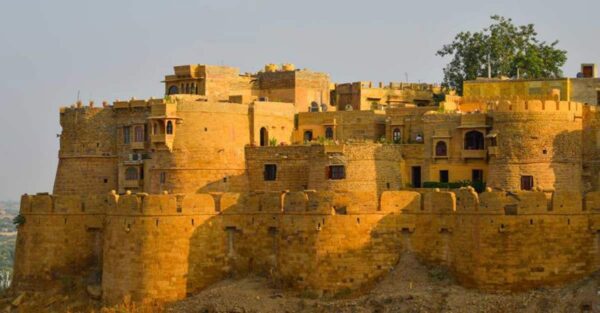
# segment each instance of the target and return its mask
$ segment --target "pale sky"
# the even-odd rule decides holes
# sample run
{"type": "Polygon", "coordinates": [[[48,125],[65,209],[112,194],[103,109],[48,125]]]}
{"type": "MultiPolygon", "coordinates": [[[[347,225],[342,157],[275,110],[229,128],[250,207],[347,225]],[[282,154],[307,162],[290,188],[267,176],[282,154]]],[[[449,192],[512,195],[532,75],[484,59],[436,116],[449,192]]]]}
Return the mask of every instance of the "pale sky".
{"type": "Polygon", "coordinates": [[[426,1],[333,1],[319,0],[285,1],[281,0],[247,1],[141,1],[110,0],[94,1],[20,1],[4,1],[0,13],[0,149],[0,200],[17,200],[21,194],[51,191],[57,164],[59,121],[59,107],[75,103],[79,89],[83,102],[135,98],[161,97],[164,92],[160,80],[176,65],[195,63],[222,64],[239,67],[243,71],[256,71],[268,63],[294,63],[297,67],[327,72],[335,83],[363,80],[382,81],[404,81],[406,72],[410,81],[441,82],[443,65],[448,61],[434,55],[437,50],[462,30],[479,30],[490,23],[489,16],[495,14],[511,17],[518,24],[534,23],[542,40],[560,40],[559,47],[568,51],[568,61],[564,69],[565,76],[575,76],[581,62],[600,63],[600,0],[557,1],[553,0],[486,1],[482,0],[426,1]]]}

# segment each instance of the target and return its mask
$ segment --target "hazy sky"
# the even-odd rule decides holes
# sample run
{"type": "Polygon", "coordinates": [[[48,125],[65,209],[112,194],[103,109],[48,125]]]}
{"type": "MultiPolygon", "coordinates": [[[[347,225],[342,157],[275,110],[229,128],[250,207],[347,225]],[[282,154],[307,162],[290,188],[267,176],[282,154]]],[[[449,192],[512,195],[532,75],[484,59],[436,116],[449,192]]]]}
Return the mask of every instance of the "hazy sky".
{"type": "Polygon", "coordinates": [[[410,81],[441,82],[444,60],[436,56],[434,52],[461,30],[478,30],[489,24],[489,15],[496,14],[512,17],[517,24],[534,23],[541,38],[550,41],[560,39],[560,48],[567,50],[569,59],[564,69],[565,75],[574,76],[582,62],[600,62],[600,0],[580,1],[530,0],[508,1],[461,0],[445,1],[328,1],[324,0],[278,1],[140,1],[111,0],[93,1],[20,1],[4,1],[0,14],[0,108],[0,199],[17,199],[22,194],[52,190],[57,161],[59,124],[58,108],[75,102],[78,89],[84,102],[131,98],[161,97],[164,92],[160,80],[176,65],[193,63],[224,64],[239,67],[243,71],[256,71],[267,63],[292,62],[298,67],[328,72],[336,83],[361,80],[384,81],[403,81],[407,72],[410,81]]]}

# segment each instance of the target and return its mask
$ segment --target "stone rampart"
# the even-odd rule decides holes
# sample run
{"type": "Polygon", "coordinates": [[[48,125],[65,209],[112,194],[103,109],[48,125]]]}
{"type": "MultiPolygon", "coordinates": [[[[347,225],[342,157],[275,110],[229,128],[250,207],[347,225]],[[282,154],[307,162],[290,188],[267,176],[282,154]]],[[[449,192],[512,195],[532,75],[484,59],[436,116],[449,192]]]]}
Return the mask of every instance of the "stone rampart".
{"type": "Polygon", "coordinates": [[[600,229],[600,192],[588,193],[583,199],[578,193],[560,192],[486,192],[478,195],[471,189],[461,189],[454,192],[385,191],[378,199],[374,192],[325,192],[309,191],[205,194],[125,195],[119,196],[112,194],[82,197],[45,195],[23,196],[21,210],[26,222],[19,227],[15,276],[15,285],[25,289],[33,279],[54,280],[62,274],[77,274],[101,264],[103,296],[106,301],[115,302],[128,295],[135,299],[152,298],[166,300],[180,299],[226,277],[257,273],[291,288],[308,289],[327,295],[367,288],[392,269],[406,251],[413,252],[427,262],[448,266],[460,282],[467,286],[493,290],[517,290],[563,283],[582,277],[599,268],[598,233],[600,229]]]}

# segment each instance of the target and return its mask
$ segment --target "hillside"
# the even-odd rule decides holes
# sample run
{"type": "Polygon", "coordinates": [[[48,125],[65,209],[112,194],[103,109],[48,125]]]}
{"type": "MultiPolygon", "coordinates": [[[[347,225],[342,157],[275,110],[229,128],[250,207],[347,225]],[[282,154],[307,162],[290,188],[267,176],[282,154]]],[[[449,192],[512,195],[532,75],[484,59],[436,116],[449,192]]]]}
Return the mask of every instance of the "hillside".
{"type": "Polygon", "coordinates": [[[600,312],[600,272],[562,288],[539,289],[524,293],[508,294],[492,294],[464,288],[456,284],[448,273],[442,268],[423,265],[413,255],[405,254],[397,266],[371,290],[364,295],[340,294],[334,299],[317,299],[315,294],[307,292],[286,292],[271,285],[267,279],[254,276],[238,279],[225,280],[203,291],[184,300],[162,306],[138,306],[127,303],[114,308],[102,308],[101,302],[90,299],[77,280],[62,281],[56,288],[49,288],[43,293],[27,293],[20,300],[19,307],[9,305],[18,296],[4,297],[5,301],[0,303],[0,309],[5,308],[7,312],[61,312],[148,313],[153,312],[190,313],[311,312],[371,313],[400,312],[418,313],[423,312],[447,312],[460,313],[483,312],[491,313],[510,312],[538,313],[579,312],[600,312]]]}
{"type": "Polygon", "coordinates": [[[224,281],[192,297],[168,306],[166,311],[174,313],[201,312],[211,313],[240,312],[343,312],[352,313],[383,312],[448,312],[459,313],[486,312],[490,313],[513,312],[539,313],[562,312],[600,312],[600,273],[563,288],[551,289],[540,289],[524,293],[510,294],[491,294],[463,288],[454,283],[450,275],[442,268],[424,266],[414,256],[406,254],[395,269],[369,292],[365,295],[354,298],[345,298],[352,295],[340,295],[339,299],[323,300],[312,299],[310,294],[299,294],[283,293],[279,290],[269,287],[266,279],[254,277],[238,280],[224,281]]]}
{"type": "Polygon", "coordinates": [[[13,201],[0,201],[0,289],[3,289],[8,283],[6,278],[11,276],[14,258],[14,253],[16,237],[16,229],[12,219],[18,214],[18,203],[13,201]]]}

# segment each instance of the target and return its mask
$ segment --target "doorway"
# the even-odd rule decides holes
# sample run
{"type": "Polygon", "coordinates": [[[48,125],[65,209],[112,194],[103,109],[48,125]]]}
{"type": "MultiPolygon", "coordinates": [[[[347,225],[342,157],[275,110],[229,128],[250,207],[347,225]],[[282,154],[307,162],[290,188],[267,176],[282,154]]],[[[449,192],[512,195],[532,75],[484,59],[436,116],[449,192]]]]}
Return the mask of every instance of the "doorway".
{"type": "Polygon", "coordinates": [[[411,183],[413,188],[421,188],[421,167],[419,166],[414,166],[412,167],[411,168],[411,183]]]}

